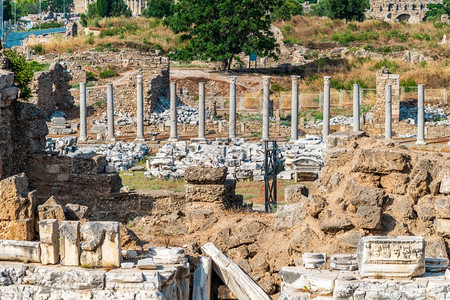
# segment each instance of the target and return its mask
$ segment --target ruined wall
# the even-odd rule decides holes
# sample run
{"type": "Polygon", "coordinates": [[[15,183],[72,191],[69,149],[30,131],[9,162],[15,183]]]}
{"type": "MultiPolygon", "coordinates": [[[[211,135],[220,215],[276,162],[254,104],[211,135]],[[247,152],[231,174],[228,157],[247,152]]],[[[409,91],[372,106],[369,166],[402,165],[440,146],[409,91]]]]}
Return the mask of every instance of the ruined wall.
{"type": "Polygon", "coordinates": [[[37,106],[46,117],[49,117],[55,110],[64,109],[71,109],[74,105],[74,99],[70,92],[72,76],[64,65],[57,63],[53,63],[47,71],[40,72],[36,73],[31,84],[31,88],[33,92],[32,96],[30,100],[37,106]]]}
{"type": "MultiPolygon", "coordinates": [[[[122,77],[114,82],[114,94],[115,110],[124,113],[129,113],[134,116],[136,112],[136,76],[139,74],[143,75],[144,83],[144,118],[146,119],[156,106],[157,101],[159,97],[169,98],[170,84],[170,62],[169,58],[130,50],[123,50],[120,52],[98,52],[90,51],[59,55],[49,54],[37,59],[40,61],[52,61],[57,60],[61,62],[73,63],[88,67],[94,67],[103,70],[109,66],[116,67],[121,69],[122,77]]],[[[89,89],[88,103],[100,101],[105,101],[105,87],[95,87],[89,89]]],[[[79,89],[73,89],[72,94],[75,99],[79,99],[79,89]]]]}
{"type": "Polygon", "coordinates": [[[28,170],[28,158],[30,154],[45,148],[45,136],[48,132],[44,117],[34,104],[19,102],[17,100],[17,88],[12,86],[14,81],[14,73],[4,70],[0,70],[0,168],[0,179],[2,179],[28,170]]]}
{"type": "Polygon", "coordinates": [[[427,11],[426,5],[436,3],[442,3],[442,0],[425,0],[421,1],[411,0],[401,0],[397,1],[387,0],[370,0],[370,9],[366,12],[367,17],[377,19],[384,20],[388,20],[407,21],[411,23],[417,23],[423,21],[425,18],[425,14],[427,11]]]}

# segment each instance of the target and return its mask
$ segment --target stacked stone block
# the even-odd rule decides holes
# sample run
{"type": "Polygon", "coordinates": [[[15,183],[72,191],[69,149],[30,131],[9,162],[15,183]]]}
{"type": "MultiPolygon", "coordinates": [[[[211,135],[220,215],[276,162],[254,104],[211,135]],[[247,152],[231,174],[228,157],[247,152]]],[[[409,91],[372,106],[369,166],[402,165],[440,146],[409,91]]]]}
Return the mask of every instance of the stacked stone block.
{"type": "Polygon", "coordinates": [[[35,233],[34,227],[35,217],[35,212],[37,204],[37,196],[36,191],[30,192],[28,190],[28,181],[26,175],[22,173],[0,181],[0,239],[30,241],[34,239],[35,233]]]}
{"type": "Polygon", "coordinates": [[[400,86],[399,75],[390,73],[387,68],[382,68],[376,75],[376,104],[372,110],[373,114],[373,120],[374,126],[380,129],[385,128],[381,126],[383,126],[385,117],[385,107],[386,85],[391,85],[392,89],[392,121],[399,121],[400,107],[400,86]]]}
{"type": "Polygon", "coordinates": [[[242,197],[236,196],[235,192],[236,184],[236,180],[226,180],[227,172],[227,167],[202,167],[192,166],[185,169],[185,179],[187,183],[185,187],[186,191],[186,201],[194,207],[203,206],[214,209],[228,209],[242,205],[242,197]]]}

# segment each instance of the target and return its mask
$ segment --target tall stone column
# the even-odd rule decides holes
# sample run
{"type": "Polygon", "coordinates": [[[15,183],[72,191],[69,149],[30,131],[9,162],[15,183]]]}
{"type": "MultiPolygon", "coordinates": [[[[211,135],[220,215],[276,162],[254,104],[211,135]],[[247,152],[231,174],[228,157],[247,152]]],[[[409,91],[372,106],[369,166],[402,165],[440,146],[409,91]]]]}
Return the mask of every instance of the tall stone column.
{"type": "Polygon", "coordinates": [[[329,134],[330,128],[330,97],[331,81],[331,77],[329,76],[324,76],[324,92],[323,113],[323,138],[324,142],[329,134]]]}
{"type": "Polygon", "coordinates": [[[422,145],[426,145],[425,138],[425,133],[424,106],[425,96],[424,85],[419,83],[418,88],[418,105],[417,126],[417,131],[418,129],[417,136],[417,140],[416,144],[422,145]]]}
{"type": "Polygon", "coordinates": [[[136,141],[145,141],[144,128],[144,113],[143,92],[143,76],[141,75],[137,75],[137,132],[136,141]]]}
{"type": "Polygon", "coordinates": [[[136,13],[141,14],[142,12],[142,0],[139,0],[138,7],[138,12],[136,13]]]}
{"type": "Polygon", "coordinates": [[[229,114],[229,138],[231,139],[235,139],[236,137],[236,83],[237,77],[235,76],[231,76],[229,77],[230,81],[230,93],[229,114]]]}
{"type": "Polygon", "coordinates": [[[385,100],[385,138],[387,139],[391,139],[392,137],[392,86],[390,85],[386,85],[385,100]]]}
{"type": "Polygon", "coordinates": [[[176,93],[177,87],[175,82],[170,83],[170,135],[169,140],[170,142],[174,142],[178,141],[177,128],[177,111],[176,102],[177,104],[176,93]]]}
{"type": "Polygon", "coordinates": [[[206,113],[205,110],[205,83],[200,81],[199,86],[199,123],[198,134],[198,138],[204,140],[206,139],[205,132],[206,113]]]}
{"type": "Polygon", "coordinates": [[[270,107],[270,81],[271,77],[269,76],[263,76],[263,105],[262,136],[262,140],[264,141],[269,140],[269,127],[270,129],[269,117],[270,111],[269,113],[270,107]]]}
{"type": "Polygon", "coordinates": [[[85,141],[88,139],[87,130],[87,96],[86,83],[81,81],[80,86],[80,131],[79,140],[81,141],[85,141]]]}
{"type": "Polygon", "coordinates": [[[299,98],[298,97],[299,80],[300,76],[294,75],[292,77],[291,75],[292,83],[292,92],[291,113],[291,141],[296,141],[298,138],[298,116],[299,112],[298,107],[299,103],[298,102],[299,98]]]}
{"type": "Polygon", "coordinates": [[[353,87],[353,131],[360,131],[360,92],[359,86],[358,84],[354,84],[353,87]]]}
{"type": "Polygon", "coordinates": [[[116,140],[114,130],[114,108],[113,89],[113,85],[112,83],[108,83],[106,92],[107,96],[107,123],[108,127],[107,135],[107,139],[111,141],[115,141],[116,140]]]}

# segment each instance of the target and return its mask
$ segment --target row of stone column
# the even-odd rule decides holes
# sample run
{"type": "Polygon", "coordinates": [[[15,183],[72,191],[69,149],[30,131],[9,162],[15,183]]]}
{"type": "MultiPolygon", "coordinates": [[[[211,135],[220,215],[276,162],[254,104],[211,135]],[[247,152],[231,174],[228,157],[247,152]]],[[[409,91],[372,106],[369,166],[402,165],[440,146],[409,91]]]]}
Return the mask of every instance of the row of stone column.
{"type": "Polygon", "coordinates": [[[146,7],[147,7],[147,1],[143,0],[125,0],[125,2],[127,6],[131,11],[133,15],[141,15],[142,13],[142,9],[146,7]]]}
{"type": "MultiPolygon", "coordinates": [[[[137,75],[137,132],[136,141],[145,141],[144,130],[143,88],[143,75],[137,75]]],[[[87,127],[87,94],[86,83],[80,83],[80,131],[79,140],[83,142],[88,140],[87,127]]],[[[115,141],[116,140],[114,128],[114,93],[113,84],[109,83],[106,90],[107,108],[107,139],[111,141],[115,141]]]]}

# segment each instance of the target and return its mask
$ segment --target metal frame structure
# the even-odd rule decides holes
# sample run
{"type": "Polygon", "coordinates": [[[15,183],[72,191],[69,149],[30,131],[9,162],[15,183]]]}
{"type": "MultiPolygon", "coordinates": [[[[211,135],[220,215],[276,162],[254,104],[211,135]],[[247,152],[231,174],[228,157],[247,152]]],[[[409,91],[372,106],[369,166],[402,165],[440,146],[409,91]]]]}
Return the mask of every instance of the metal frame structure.
{"type": "Polygon", "coordinates": [[[275,212],[277,208],[277,154],[277,141],[265,141],[265,157],[264,170],[265,192],[265,212],[268,213],[275,212]]]}

